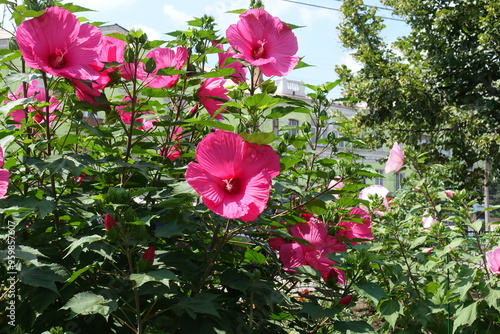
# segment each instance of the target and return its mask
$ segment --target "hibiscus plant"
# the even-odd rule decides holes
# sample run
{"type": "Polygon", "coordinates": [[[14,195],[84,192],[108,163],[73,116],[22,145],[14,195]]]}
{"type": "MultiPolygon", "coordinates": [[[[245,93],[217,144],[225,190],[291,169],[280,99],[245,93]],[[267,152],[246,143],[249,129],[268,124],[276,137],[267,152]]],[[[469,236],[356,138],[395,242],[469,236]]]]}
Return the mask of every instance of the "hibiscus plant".
{"type": "Polygon", "coordinates": [[[77,16],[87,8],[57,1],[29,0],[21,4],[5,1],[15,26],[8,48],[1,53],[0,200],[2,251],[0,306],[0,333],[419,333],[497,332],[500,306],[496,275],[500,272],[497,237],[484,238],[482,221],[471,218],[472,194],[446,188],[448,176],[439,167],[425,164],[425,157],[395,145],[387,163],[388,171],[413,170],[404,187],[388,199],[388,191],[366,183],[379,176],[356,152],[365,147],[351,121],[333,113],[329,94],[340,82],[308,86],[308,100],[276,94],[275,79],[303,66],[293,28],[259,6],[227,14],[239,16],[236,23],[220,33],[212,17],[193,18],[189,30],[169,33],[170,40],[151,40],[140,30],[103,35],[98,25],[77,16]],[[296,127],[284,126],[274,130],[269,125],[292,113],[306,114],[308,121],[296,127]],[[331,124],[337,126],[341,136],[325,132],[331,124]]]}

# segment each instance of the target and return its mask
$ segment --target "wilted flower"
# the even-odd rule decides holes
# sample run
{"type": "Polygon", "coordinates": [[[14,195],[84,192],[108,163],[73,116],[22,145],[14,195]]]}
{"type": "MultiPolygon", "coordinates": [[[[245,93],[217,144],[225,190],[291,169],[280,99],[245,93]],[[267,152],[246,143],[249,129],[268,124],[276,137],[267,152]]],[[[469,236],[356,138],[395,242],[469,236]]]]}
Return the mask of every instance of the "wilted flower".
{"type": "Polygon", "coordinates": [[[108,36],[104,36],[101,50],[98,61],[101,63],[102,70],[99,73],[100,77],[97,79],[98,87],[99,89],[103,89],[117,81],[119,79],[121,70],[120,67],[124,62],[124,55],[126,44],[125,42],[116,38],[108,36]]]}
{"type": "Polygon", "coordinates": [[[280,173],[280,162],[279,157],[270,145],[260,145],[243,141],[240,135],[232,132],[218,130],[209,134],[199,143],[196,149],[196,156],[197,162],[189,162],[186,173],[186,181],[202,196],[202,200],[209,209],[222,216],[231,219],[240,218],[245,221],[255,221],[266,207],[273,178],[280,173]]]}
{"type": "MultiPolygon", "coordinates": [[[[136,110],[134,114],[130,111],[126,111],[127,107],[126,105],[116,106],[116,110],[121,119],[124,124],[141,123],[136,129],[141,130],[147,130],[151,129],[156,121],[155,119],[149,119],[141,118],[141,115],[153,114],[149,111],[138,111],[136,110]]],[[[125,102],[127,101],[131,101],[131,99],[128,95],[121,100],[125,102]]]]}
{"type": "Polygon", "coordinates": [[[41,70],[49,74],[56,76],[86,80],[95,80],[100,76],[94,67],[99,55],[103,35],[98,28],[89,24],[81,24],[75,16],[67,10],[59,7],[50,7],[40,16],[25,21],[17,28],[16,39],[20,50],[28,66],[41,70]]]}
{"type": "Polygon", "coordinates": [[[263,74],[267,76],[284,76],[291,72],[298,62],[299,58],[296,54],[298,50],[298,44],[297,39],[289,26],[282,22],[279,18],[271,16],[269,13],[262,9],[251,9],[241,14],[240,19],[236,24],[230,25],[226,32],[226,36],[232,47],[240,53],[232,57],[244,60],[250,64],[259,67],[263,74]]]}
{"type": "Polygon", "coordinates": [[[388,159],[386,163],[385,172],[386,173],[399,171],[402,167],[404,163],[404,155],[402,150],[399,146],[397,142],[396,141],[393,145],[392,149],[390,151],[388,159]]]}
{"type": "Polygon", "coordinates": [[[500,247],[497,247],[492,250],[486,252],[486,257],[487,263],[491,270],[493,274],[500,275],[500,247]]]}
{"type": "Polygon", "coordinates": [[[198,96],[200,100],[200,103],[204,106],[208,113],[212,116],[217,112],[215,119],[224,119],[220,114],[225,111],[226,107],[221,106],[225,103],[220,100],[229,100],[229,97],[227,96],[228,90],[224,86],[226,80],[222,77],[215,78],[209,78],[205,79],[200,88],[198,92],[198,96]],[[219,98],[217,100],[211,97],[219,98]]]}

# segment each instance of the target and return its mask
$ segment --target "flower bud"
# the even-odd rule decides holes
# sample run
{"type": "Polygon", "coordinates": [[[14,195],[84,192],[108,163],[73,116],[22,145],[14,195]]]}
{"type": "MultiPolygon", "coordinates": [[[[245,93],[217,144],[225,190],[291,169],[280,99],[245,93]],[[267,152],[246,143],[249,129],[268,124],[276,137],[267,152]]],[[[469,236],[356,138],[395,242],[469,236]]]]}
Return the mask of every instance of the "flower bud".
{"type": "Polygon", "coordinates": [[[148,260],[147,261],[151,264],[153,264],[154,260],[155,252],[155,248],[152,246],[150,246],[144,253],[142,257],[142,259],[148,260]]]}
{"type": "Polygon", "coordinates": [[[117,226],[115,219],[110,214],[106,214],[104,218],[104,226],[107,231],[108,231],[113,227],[117,226]]]}

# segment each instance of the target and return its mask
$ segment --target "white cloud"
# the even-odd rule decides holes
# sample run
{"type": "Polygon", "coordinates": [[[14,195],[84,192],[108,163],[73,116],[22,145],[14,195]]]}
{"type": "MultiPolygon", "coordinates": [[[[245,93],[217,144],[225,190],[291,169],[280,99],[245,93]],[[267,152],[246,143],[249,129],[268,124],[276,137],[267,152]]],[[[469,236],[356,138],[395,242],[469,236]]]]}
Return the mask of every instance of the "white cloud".
{"type": "Polygon", "coordinates": [[[178,10],[173,7],[175,6],[169,5],[164,5],[163,7],[163,11],[164,13],[171,22],[170,23],[171,25],[175,25],[177,30],[178,29],[184,29],[188,26],[186,22],[192,20],[193,16],[178,10]]]}
{"type": "Polygon", "coordinates": [[[112,9],[116,9],[125,7],[133,4],[138,1],[136,0],[105,0],[107,1],[99,0],[79,0],[78,5],[94,10],[99,11],[106,11],[112,9]]]}
{"type": "Polygon", "coordinates": [[[362,67],[362,65],[354,59],[354,57],[350,54],[343,54],[340,59],[341,63],[345,65],[354,72],[358,72],[362,67]]]}

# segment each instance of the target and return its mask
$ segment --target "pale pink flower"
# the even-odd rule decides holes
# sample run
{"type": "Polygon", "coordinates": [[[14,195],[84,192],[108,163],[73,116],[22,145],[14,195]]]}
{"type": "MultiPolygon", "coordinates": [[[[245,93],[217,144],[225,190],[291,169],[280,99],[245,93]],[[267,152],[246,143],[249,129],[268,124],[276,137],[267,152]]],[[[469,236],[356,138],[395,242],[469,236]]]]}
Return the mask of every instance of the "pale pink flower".
{"type": "MultiPolygon", "coordinates": [[[[332,180],[331,180],[328,186],[328,189],[334,190],[338,190],[343,188],[344,187],[344,183],[339,180],[342,179],[338,176],[337,176],[332,180]]],[[[334,194],[334,197],[338,199],[341,197],[337,194],[334,194]]]]}
{"type": "Polygon", "coordinates": [[[56,76],[86,80],[95,80],[100,76],[92,65],[98,59],[103,35],[98,28],[89,24],[81,24],[75,16],[67,10],[59,7],[50,7],[40,16],[25,21],[17,28],[16,39],[27,65],[35,69],[41,70],[49,74],[56,76]]]}
{"type": "Polygon", "coordinates": [[[298,62],[299,58],[296,54],[298,50],[298,44],[297,39],[289,26],[282,22],[279,18],[271,16],[269,13],[262,9],[251,9],[241,14],[240,19],[236,24],[230,25],[226,32],[226,37],[233,48],[240,53],[232,57],[244,60],[250,64],[259,67],[263,74],[267,76],[284,76],[291,72],[298,62]]]}
{"type": "Polygon", "coordinates": [[[287,242],[283,239],[274,245],[279,252],[280,258],[285,270],[294,272],[295,268],[305,265],[309,265],[319,271],[325,281],[336,278],[338,284],[344,284],[345,280],[345,273],[340,269],[333,267],[336,263],[327,257],[330,253],[345,252],[346,248],[344,243],[340,242],[334,237],[328,234],[328,229],[322,221],[309,215],[309,219],[304,223],[297,223],[290,228],[290,235],[294,238],[305,240],[308,243],[300,243],[296,241],[287,242]]]}
{"type": "Polygon", "coordinates": [[[430,255],[434,249],[433,247],[428,247],[430,248],[426,248],[422,249],[422,252],[426,255],[430,255]]]}
{"type": "MultiPolygon", "coordinates": [[[[10,176],[10,172],[8,170],[4,169],[0,169],[0,199],[2,199],[7,197],[6,195],[8,188],[10,176]]],[[[2,147],[0,147],[0,168],[3,167],[4,161],[4,155],[2,147]]]]}
{"type": "MultiPolygon", "coordinates": [[[[381,185],[371,185],[361,190],[359,197],[360,199],[368,201],[372,201],[371,200],[370,198],[376,196],[382,199],[382,204],[385,208],[387,211],[389,208],[389,203],[388,205],[387,195],[389,194],[389,190],[383,186],[381,185]]],[[[376,209],[375,213],[381,215],[384,213],[376,209]]]]}
{"type": "MultiPolygon", "coordinates": [[[[34,80],[27,85],[27,95],[24,97],[24,89],[22,85],[18,88],[14,94],[9,94],[8,98],[13,101],[26,97],[32,98],[39,103],[46,102],[46,89],[39,87],[38,80],[34,80]]],[[[38,123],[44,123],[46,119],[47,107],[41,108],[29,105],[26,109],[13,110],[8,114],[14,122],[21,123],[26,117],[26,110],[30,113],[39,111],[33,115],[33,120],[38,123]]],[[[61,104],[55,96],[50,96],[48,109],[49,113],[49,122],[51,123],[58,117],[53,113],[61,104]]],[[[20,127],[20,124],[15,126],[20,127]]]]}
{"type": "MultiPolygon", "coordinates": [[[[373,239],[373,237],[371,229],[372,225],[370,216],[367,212],[360,208],[352,208],[349,213],[348,219],[356,218],[355,221],[345,221],[343,220],[337,225],[342,228],[337,231],[336,237],[344,237],[348,239],[365,239],[365,242],[373,239]]],[[[354,240],[351,244],[358,244],[354,240]]]]}
{"type": "Polygon", "coordinates": [[[205,79],[200,88],[198,92],[198,96],[200,100],[200,103],[204,106],[208,113],[212,116],[216,113],[215,119],[224,119],[220,114],[226,110],[226,107],[223,107],[224,102],[220,100],[229,100],[229,97],[227,96],[228,90],[224,86],[226,80],[222,77],[215,78],[209,78],[205,79]],[[217,100],[211,97],[219,98],[217,100]]]}
{"type": "Polygon", "coordinates": [[[429,229],[431,226],[436,220],[433,216],[429,214],[428,210],[426,209],[422,218],[422,224],[424,229],[429,229]]]}
{"type": "Polygon", "coordinates": [[[444,192],[447,197],[451,199],[451,197],[452,199],[454,195],[454,191],[452,190],[445,190],[444,192]]]}
{"type": "Polygon", "coordinates": [[[500,247],[497,247],[492,250],[486,252],[486,257],[487,263],[489,267],[493,274],[498,275],[500,275],[500,247]]]}
{"type": "MultiPolygon", "coordinates": [[[[231,80],[237,84],[246,81],[246,77],[247,71],[246,69],[240,61],[235,60],[231,62],[231,59],[234,59],[234,56],[236,53],[233,48],[229,47],[227,51],[218,53],[218,68],[232,68],[236,71],[231,75],[231,80]]],[[[220,43],[217,48],[224,50],[223,46],[220,43]]]]}
{"type": "Polygon", "coordinates": [[[404,155],[402,150],[399,146],[397,142],[396,141],[393,145],[392,149],[390,151],[388,159],[386,163],[385,172],[385,173],[394,172],[398,172],[402,167],[404,163],[404,155]]]}
{"type": "Polygon", "coordinates": [[[240,135],[232,132],[219,130],[209,134],[199,143],[196,149],[196,156],[197,162],[189,162],[186,173],[186,181],[202,196],[202,200],[208,208],[217,214],[230,219],[240,218],[245,221],[255,221],[266,207],[273,178],[280,173],[280,159],[270,145],[260,145],[243,141],[240,135]]]}

